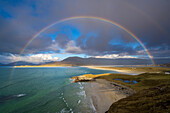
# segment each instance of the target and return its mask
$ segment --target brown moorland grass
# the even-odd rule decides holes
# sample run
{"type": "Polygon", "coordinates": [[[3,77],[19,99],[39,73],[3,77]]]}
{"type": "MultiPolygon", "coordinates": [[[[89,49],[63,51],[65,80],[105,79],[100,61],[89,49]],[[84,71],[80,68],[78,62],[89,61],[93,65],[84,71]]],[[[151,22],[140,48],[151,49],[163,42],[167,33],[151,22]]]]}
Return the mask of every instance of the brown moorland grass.
{"type": "Polygon", "coordinates": [[[115,82],[121,84],[125,85],[135,90],[137,93],[130,96],[126,98],[122,99],[115,103],[113,103],[108,111],[108,113],[169,113],[170,111],[170,74],[160,73],[144,73],[137,76],[126,75],[122,74],[111,74],[107,76],[101,76],[96,78],[96,79],[100,78],[115,82]],[[119,80],[115,80],[115,78],[117,78],[125,80],[135,80],[139,83],[133,84],[126,83],[124,82],[119,80]]]}

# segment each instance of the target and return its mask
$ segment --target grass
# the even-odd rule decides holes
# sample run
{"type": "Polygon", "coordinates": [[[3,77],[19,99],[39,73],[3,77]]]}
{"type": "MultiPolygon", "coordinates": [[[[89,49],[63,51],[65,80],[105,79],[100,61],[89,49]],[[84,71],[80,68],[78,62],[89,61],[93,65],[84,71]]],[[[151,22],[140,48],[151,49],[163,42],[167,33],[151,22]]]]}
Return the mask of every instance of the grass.
{"type": "Polygon", "coordinates": [[[143,73],[145,74],[141,74],[137,76],[136,76],[121,74],[110,74],[106,76],[100,76],[95,79],[99,78],[106,79],[106,80],[115,82],[120,84],[125,85],[133,89],[137,92],[141,90],[146,89],[159,85],[163,84],[167,84],[170,83],[170,76],[169,74],[159,73],[143,73]],[[130,80],[130,81],[134,80],[138,82],[138,83],[131,85],[133,84],[126,83],[122,81],[117,80],[113,80],[118,78],[119,79],[126,80],[130,80]]]}
{"type": "Polygon", "coordinates": [[[170,84],[165,84],[155,87],[151,88],[142,90],[126,98],[122,99],[117,102],[112,104],[108,111],[108,113],[169,113],[170,111],[170,84]]]}
{"type": "Polygon", "coordinates": [[[120,100],[115,103],[113,103],[107,112],[110,113],[170,113],[170,74],[166,74],[163,72],[170,71],[170,69],[160,68],[140,68],[137,70],[141,70],[146,69],[147,72],[148,70],[148,73],[144,73],[136,76],[121,74],[109,74],[106,76],[99,76],[95,79],[106,79],[106,80],[115,82],[129,87],[136,91],[136,93],[126,98],[120,100]],[[125,83],[125,82],[118,80],[113,80],[115,79],[119,79],[132,81],[133,80],[137,81],[139,83],[133,84],[125,83]],[[158,73],[149,73],[151,72],[160,72],[158,73]]]}

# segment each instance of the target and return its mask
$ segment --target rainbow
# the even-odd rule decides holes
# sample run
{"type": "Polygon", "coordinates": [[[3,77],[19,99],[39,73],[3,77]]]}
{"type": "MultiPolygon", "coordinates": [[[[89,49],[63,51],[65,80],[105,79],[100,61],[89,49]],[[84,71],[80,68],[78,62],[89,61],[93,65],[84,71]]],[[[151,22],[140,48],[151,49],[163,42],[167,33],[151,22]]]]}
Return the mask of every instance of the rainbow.
{"type": "Polygon", "coordinates": [[[57,24],[67,21],[71,20],[84,19],[90,19],[97,20],[108,23],[114,26],[116,26],[122,30],[126,32],[140,44],[150,59],[153,65],[155,64],[152,56],[149,52],[145,46],[136,35],[135,36],[132,32],[121,25],[115,22],[104,18],[92,16],[74,16],[76,17],[71,17],[67,18],[57,21],[56,22],[49,25],[42,29],[36,34],[31,38],[21,51],[20,54],[21,55],[24,51],[35,38],[37,37],[43,32],[57,24]]]}

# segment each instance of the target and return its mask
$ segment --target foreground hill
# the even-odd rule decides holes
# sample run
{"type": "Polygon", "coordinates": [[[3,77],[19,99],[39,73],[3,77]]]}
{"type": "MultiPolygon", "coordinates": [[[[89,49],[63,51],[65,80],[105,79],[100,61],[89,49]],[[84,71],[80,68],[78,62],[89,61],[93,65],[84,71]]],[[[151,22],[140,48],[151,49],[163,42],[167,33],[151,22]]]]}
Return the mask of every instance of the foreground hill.
{"type": "Polygon", "coordinates": [[[141,113],[169,113],[170,111],[170,100],[167,99],[170,99],[170,84],[164,84],[159,86],[147,89],[140,91],[135,94],[132,95],[117,102],[112,104],[112,105],[108,111],[107,113],[141,113]]]}
{"type": "Polygon", "coordinates": [[[113,103],[108,111],[108,113],[169,113],[170,111],[170,74],[160,73],[144,73],[137,76],[126,75],[116,74],[111,74],[108,76],[103,76],[99,77],[110,81],[117,82],[117,83],[125,85],[135,90],[137,93],[113,103]],[[128,81],[137,81],[137,83],[133,84],[127,83],[123,81],[128,81]]]}

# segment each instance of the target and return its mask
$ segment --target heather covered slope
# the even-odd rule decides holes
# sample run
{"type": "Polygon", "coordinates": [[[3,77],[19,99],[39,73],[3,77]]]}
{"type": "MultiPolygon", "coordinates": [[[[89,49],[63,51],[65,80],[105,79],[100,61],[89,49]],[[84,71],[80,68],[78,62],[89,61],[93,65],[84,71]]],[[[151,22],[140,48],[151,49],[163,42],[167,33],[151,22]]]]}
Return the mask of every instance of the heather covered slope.
{"type": "Polygon", "coordinates": [[[135,113],[133,112],[142,113],[169,113],[170,111],[170,74],[166,74],[162,72],[163,73],[144,73],[137,76],[126,75],[122,74],[111,74],[107,76],[106,76],[97,77],[101,79],[101,78],[121,84],[125,85],[135,90],[137,93],[130,96],[126,98],[122,99],[115,103],[113,103],[108,111],[108,113],[135,113]],[[126,83],[120,80],[127,80],[132,81],[134,80],[138,82],[136,84],[132,84],[126,83]]]}
{"type": "Polygon", "coordinates": [[[164,84],[162,85],[161,85],[151,88],[140,91],[135,94],[132,95],[126,98],[122,99],[117,102],[112,104],[112,105],[108,111],[108,113],[142,113],[169,113],[170,111],[170,84],[164,84]]]}

